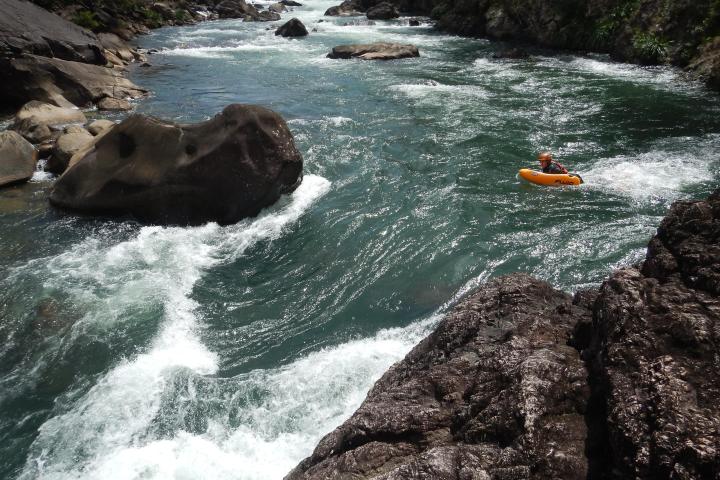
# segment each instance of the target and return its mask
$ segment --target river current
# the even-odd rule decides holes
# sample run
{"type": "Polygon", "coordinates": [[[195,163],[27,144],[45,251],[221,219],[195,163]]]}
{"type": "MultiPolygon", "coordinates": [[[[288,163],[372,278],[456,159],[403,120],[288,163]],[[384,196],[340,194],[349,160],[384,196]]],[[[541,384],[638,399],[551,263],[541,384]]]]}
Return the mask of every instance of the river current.
{"type": "Polygon", "coordinates": [[[30,184],[0,193],[0,479],[279,479],[312,450],[319,439],[353,413],[374,381],[394,362],[402,358],[464,294],[489,277],[525,270],[570,292],[599,283],[614,268],[642,260],[648,240],[674,199],[705,197],[720,181],[720,102],[715,95],[670,69],[615,64],[606,58],[537,51],[526,61],[492,59],[504,44],[437,34],[429,26],[409,27],[406,19],[370,24],[363,18],[329,18],[321,15],[333,2],[311,1],[282,18],[298,17],[312,30],[308,38],[288,40],[274,35],[275,24],[216,21],[189,27],[160,29],[140,39],[140,46],[160,50],[149,58],[153,67],[133,70],[132,80],[154,92],[137,103],[137,111],[187,123],[208,119],[233,102],[260,104],[278,111],[287,120],[305,160],[305,179],[298,190],[259,216],[228,227],[166,228],[76,217],[52,210],[45,200],[53,179],[39,174],[30,184]],[[421,58],[387,62],[340,61],[324,58],[333,45],[372,41],[411,42],[420,48],[421,58]],[[587,181],[581,188],[544,189],[519,182],[517,169],[536,165],[535,154],[546,149],[587,181]]]}

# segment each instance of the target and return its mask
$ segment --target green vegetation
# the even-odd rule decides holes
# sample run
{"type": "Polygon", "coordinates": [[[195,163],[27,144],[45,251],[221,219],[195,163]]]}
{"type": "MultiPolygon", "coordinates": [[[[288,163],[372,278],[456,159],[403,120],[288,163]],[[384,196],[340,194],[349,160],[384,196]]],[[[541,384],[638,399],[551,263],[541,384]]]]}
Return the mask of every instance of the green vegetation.
{"type": "Polygon", "coordinates": [[[633,47],[640,60],[645,63],[661,63],[666,59],[668,46],[668,41],[652,33],[640,32],[636,32],[633,38],[633,47]]]}
{"type": "Polygon", "coordinates": [[[97,31],[101,27],[101,23],[97,19],[94,13],[88,10],[79,10],[73,18],[73,22],[82,27],[90,30],[97,31]]]}

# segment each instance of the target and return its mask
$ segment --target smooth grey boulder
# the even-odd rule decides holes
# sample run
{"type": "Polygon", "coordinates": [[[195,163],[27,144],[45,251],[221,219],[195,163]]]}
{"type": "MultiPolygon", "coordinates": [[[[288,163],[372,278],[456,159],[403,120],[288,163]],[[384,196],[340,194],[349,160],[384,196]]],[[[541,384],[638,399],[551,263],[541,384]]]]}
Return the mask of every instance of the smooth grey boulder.
{"type": "Polygon", "coordinates": [[[53,137],[53,126],[55,128],[69,124],[83,124],[87,121],[83,112],[76,108],[68,108],[60,107],[38,101],[31,101],[22,106],[15,116],[14,122],[10,128],[16,131],[32,143],[40,143],[53,137]]]}
{"type": "Polygon", "coordinates": [[[31,144],[15,131],[0,131],[0,187],[26,181],[31,178],[35,170],[37,161],[37,152],[31,144]]]}
{"type": "Polygon", "coordinates": [[[138,114],[131,116],[96,138],[81,158],[74,157],[69,168],[57,181],[50,196],[51,203],[59,207],[91,214],[131,216],[145,223],[191,225],[213,221],[223,224],[234,223],[245,217],[254,216],[277,200],[283,194],[293,191],[301,180],[303,163],[286,123],[277,113],[259,106],[234,104],[229,106],[211,120],[193,125],[181,125],[138,114]]]}
{"type": "Polygon", "coordinates": [[[106,97],[97,102],[97,106],[98,110],[103,111],[128,111],[132,109],[132,105],[127,100],[116,98],[106,97]]]}
{"type": "Polygon", "coordinates": [[[307,36],[308,32],[304,24],[297,18],[293,18],[287,22],[280,27],[275,31],[275,35],[286,37],[298,37],[307,36]]]}
{"type": "Polygon", "coordinates": [[[93,135],[81,127],[67,128],[64,133],[60,135],[54,145],[52,153],[45,167],[45,170],[58,175],[62,174],[67,168],[72,156],[94,139],[93,135]]]}
{"type": "Polygon", "coordinates": [[[94,136],[96,136],[102,132],[114,126],[115,122],[108,120],[103,119],[95,120],[88,125],[87,130],[94,136]]]}
{"type": "Polygon", "coordinates": [[[278,13],[282,13],[287,11],[286,7],[283,3],[277,2],[270,5],[269,4],[268,10],[272,12],[278,13]]]}
{"type": "Polygon", "coordinates": [[[357,58],[365,60],[388,60],[415,57],[419,57],[419,51],[416,46],[408,44],[400,44],[379,42],[371,44],[360,44],[336,46],[332,50],[326,57],[336,59],[342,59],[357,58]]]}

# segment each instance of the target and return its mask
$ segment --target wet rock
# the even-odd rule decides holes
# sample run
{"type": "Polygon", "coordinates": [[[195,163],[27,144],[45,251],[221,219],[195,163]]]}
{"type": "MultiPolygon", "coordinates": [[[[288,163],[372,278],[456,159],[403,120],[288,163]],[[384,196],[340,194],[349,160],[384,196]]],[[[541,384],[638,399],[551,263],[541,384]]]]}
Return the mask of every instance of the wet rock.
{"type": "Polygon", "coordinates": [[[302,6],[302,4],[296,1],[292,0],[280,0],[279,4],[280,3],[286,6],[293,7],[297,7],[302,6]]]}
{"type": "Polygon", "coordinates": [[[105,111],[128,111],[132,109],[132,105],[126,100],[117,98],[105,97],[98,102],[97,105],[98,110],[105,111]]]}
{"type": "Polygon", "coordinates": [[[132,62],[135,58],[135,54],[130,46],[118,36],[112,33],[99,33],[98,38],[103,48],[125,62],[132,62]]]}
{"type": "Polygon", "coordinates": [[[279,2],[269,5],[268,10],[272,12],[278,13],[282,13],[287,11],[287,9],[285,5],[279,2]]]}
{"type": "Polygon", "coordinates": [[[279,35],[285,37],[299,37],[308,35],[308,31],[304,25],[298,18],[293,18],[287,22],[280,27],[275,31],[275,35],[279,35]]]}
{"type": "Polygon", "coordinates": [[[218,14],[220,18],[242,18],[246,21],[272,21],[279,20],[280,16],[276,12],[270,11],[265,11],[261,12],[253,6],[248,4],[243,0],[224,0],[215,6],[215,10],[218,14]]]}
{"type": "Polygon", "coordinates": [[[382,2],[367,10],[366,15],[368,19],[379,20],[386,20],[396,18],[400,16],[399,12],[396,7],[392,4],[388,2],[382,2]]]}
{"type": "Polygon", "coordinates": [[[523,273],[495,279],[482,287],[445,317],[435,331],[379,379],[359,409],[343,424],[321,440],[314,452],[285,478],[291,480],[356,478],[373,479],[439,479],[482,478],[586,479],[587,463],[584,454],[586,431],[584,415],[589,389],[585,381],[587,372],[576,350],[567,344],[577,318],[591,316],[590,310],[572,304],[571,297],[523,273]]]}
{"type": "Polygon", "coordinates": [[[383,43],[374,43],[372,44],[361,44],[337,46],[333,48],[331,53],[327,55],[328,58],[339,59],[359,58],[365,60],[385,60],[406,58],[419,56],[419,50],[413,45],[405,44],[383,43]]]}
{"type": "Polygon", "coordinates": [[[72,156],[93,140],[94,136],[84,129],[77,127],[70,129],[66,129],[64,133],[60,135],[54,145],[52,153],[45,167],[46,171],[59,175],[63,173],[67,168],[72,156]]]}
{"type": "Polygon", "coordinates": [[[27,181],[31,178],[35,170],[37,159],[37,152],[31,144],[15,131],[0,131],[0,187],[27,181]]]}
{"type": "Polygon", "coordinates": [[[591,428],[593,468],[608,478],[635,478],[642,479],[673,478],[694,479],[717,478],[720,473],[720,369],[717,364],[720,336],[720,190],[706,201],[678,202],[673,206],[649,244],[646,260],[640,270],[628,267],[615,272],[602,286],[595,302],[594,329],[591,347],[582,353],[589,361],[595,408],[589,414],[591,428]]]}
{"type": "Polygon", "coordinates": [[[37,101],[31,101],[26,104],[16,113],[14,122],[11,128],[19,133],[25,138],[33,143],[40,143],[53,137],[52,127],[63,126],[70,123],[75,123],[82,124],[86,122],[86,118],[82,111],[76,108],[64,108],[49,104],[37,101]]]}
{"type": "Polygon", "coordinates": [[[96,136],[103,131],[113,127],[115,124],[115,122],[108,120],[103,119],[99,119],[92,122],[88,125],[87,130],[94,136],[96,136]]]}
{"type": "Polygon", "coordinates": [[[290,131],[280,115],[261,107],[237,104],[228,106],[223,112],[209,121],[193,125],[180,125],[141,115],[133,115],[106,132],[81,159],[71,161],[72,165],[55,184],[50,199],[55,206],[92,214],[131,215],[144,222],[162,224],[199,224],[211,221],[228,224],[259,213],[261,209],[274,203],[281,194],[292,191],[301,179],[302,159],[294,144],[290,131]]]}
{"type": "Polygon", "coordinates": [[[408,21],[408,25],[411,26],[420,26],[421,24],[419,20],[417,19],[411,19],[408,21]]]}
{"type": "Polygon", "coordinates": [[[329,16],[355,16],[362,15],[362,11],[364,11],[362,4],[360,0],[344,0],[341,4],[337,6],[331,7],[325,11],[324,15],[329,16]]]}

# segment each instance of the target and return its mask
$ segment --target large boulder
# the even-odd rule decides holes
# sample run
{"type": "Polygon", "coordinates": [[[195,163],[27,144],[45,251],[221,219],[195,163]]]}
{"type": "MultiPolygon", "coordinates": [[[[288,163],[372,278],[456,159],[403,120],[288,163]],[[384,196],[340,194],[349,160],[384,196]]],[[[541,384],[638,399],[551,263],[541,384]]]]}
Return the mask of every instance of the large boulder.
{"type": "Polygon", "coordinates": [[[82,111],[76,108],[65,108],[37,101],[31,101],[26,104],[16,113],[14,122],[11,128],[19,133],[25,138],[33,143],[40,143],[51,138],[53,129],[62,126],[69,124],[82,124],[86,122],[86,118],[82,111]]]}
{"type": "Polygon", "coordinates": [[[304,25],[300,20],[296,18],[292,18],[276,30],[275,35],[286,37],[300,37],[308,35],[308,31],[304,25]]]}
{"type": "Polygon", "coordinates": [[[340,5],[331,7],[326,10],[324,14],[326,16],[356,16],[361,15],[364,10],[361,0],[344,0],[340,5]]]}
{"type": "Polygon", "coordinates": [[[115,122],[109,120],[103,119],[99,119],[92,122],[87,126],[87,130],[94,136],[96,136],[106,130],[113,127],[115,124],[115,122]]]}
{"type": "Polygon", "coordinates": [[[18,98],[31,98],[63,106],[87,106],[106,97],[123,99],[128,97],[135,98],[145,95],[147,91],[137,86],[113,69],[52,58],[25,55],[21,58],[11,59],[7,70],[0,70],[0,78],[5,77],[5,86],[10,94],[18,98]]]}
{"type": "Polygon", "coordinates": [[[720,267],[720,189],[706,201],[680,201],[673,206],[649,244],[646,260],[641,268],[628,267],[615,272],[602,286],[595,302],[594,329],[591,345],[582,352],[590,367],[590,382],[596,407],[589,413],[592,441],[589,455],[597,458],[598,478],[671,479],[701,479],[720,478],[720,267]]]}
{"type": "Polygon", "coordinates": [[[435,331],[378,380],[359,409],[343,424],[322,439],[313,453],[287,476],[285,480],[307,480],[361,478],[368,480],[431,479],[446,480],[469,479],[544,479],[585,480],[588,470],[584,450],[587,431],[584,414],[590,391],[585,381],[587,372],[576,350],[567,344],[577,320],[590,317],[590,310],[574,304],[570,296],[524,274],[515,274],[490,281],[445,317],[435,331]]]}
{"type": "Polygon", "coordinates": [[[278,13],[282,13],[287,11],[287,8],[283,3],[277,2],[268,6],[268,10],[272,12],[278,13]]]}
{"type": "Polygon", "coordinates": [[[215,10],[220,18],[243,18],[247,16],[252,17],[254,20],[259,15],[259,10],[253,6],[248,4],[243,0],[224,0],[215,6],[215,10]]]}
{"type": "Polygon", "coordinates": [[[0,0],[0,57],[15,57],[27,52],[48,57],[55,57],[67,60],[101,65],[105,63],[101,45],[94,34],[54,14],[27,1],[17,0],[0,0]]]}
{"type": "Polygon", "coordinates": [[[388,2],[382,2],[378,4],[367,10],[366,15],[368,19],[375,20],[386,20],[396,18],[400,16],[399,12],[396,7],[392,4],[388,2]]]}
{"type": "Polygon", "coordinates": [[[146,223],[192,225],[212,221],[226,225],[256,214],[298,185],[302,175],[302,158],[284,121],[278,114],[262,107],[235,104],[229,106],[211,120],[193,125],[180,125],[141,115],[133,115],[106,132],[81,159],[73,160],[70,167],[56,183],[50,197],[51,203],[59,207],[94,214],[130,215],[146,223]]]}
{"type": "Polygon", "coordinates": [[[52,153],[45,167],[45,170],[58,175],[62,174],[67,168],[71,159],[77,152],[95,139],[93,135],[81,127],[72,129],[66,129],[64,133],[60,135],[54,145],[52,153]]]}
{"type": "Polygon", "coordinates": [[[37,152],[31,144],[16,132],[12,131],[0,131],[0,187],[25,181],[31,178],[35,170],[37,159],[37,152]]]}
{"type": "Polygon", "coordinates": [[[387,60],[414,57],[419,57],[419,51],[416,46],[408,44],[404,44],[384,43],[380,42],[371,44],[360,44],[336,46],[332,50],[327,56],[328,58],[337,59],[359,58],[365,60],[387,60]]]}

